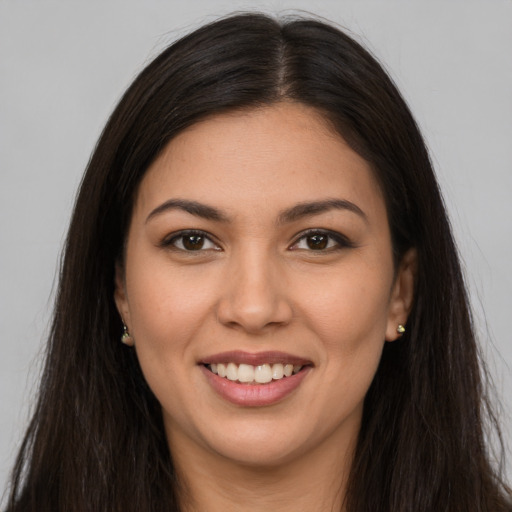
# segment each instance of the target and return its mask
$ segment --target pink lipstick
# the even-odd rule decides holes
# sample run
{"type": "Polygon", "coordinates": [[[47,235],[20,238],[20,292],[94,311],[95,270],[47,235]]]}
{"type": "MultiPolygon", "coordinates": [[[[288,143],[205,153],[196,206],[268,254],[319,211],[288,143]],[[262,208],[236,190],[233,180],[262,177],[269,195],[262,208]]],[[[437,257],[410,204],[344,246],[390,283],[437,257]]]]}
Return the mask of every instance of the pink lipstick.
{"type": "Polygon", "coordinates": [[[212,388],[224,399],[236,405],[247,407],[259,407],[271,405],[281,401],[299,387],[302,381],[313,367],[312,362],[303,358],[282,352],[272,351],[253,353],[238,351],[229,351],[209,356],[200,361],[200,367],[212,388]]]}

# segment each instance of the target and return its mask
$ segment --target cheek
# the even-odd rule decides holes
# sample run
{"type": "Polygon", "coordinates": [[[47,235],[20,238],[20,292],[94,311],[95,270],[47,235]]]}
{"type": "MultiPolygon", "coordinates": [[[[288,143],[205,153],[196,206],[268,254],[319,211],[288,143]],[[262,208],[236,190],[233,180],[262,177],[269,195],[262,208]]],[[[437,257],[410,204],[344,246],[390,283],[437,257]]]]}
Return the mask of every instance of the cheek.
{"type": "Polygon", "coordinates": [[[322,344],[322,362],[327,370],[326,376],[330,384],[344,395],[344,401],[351,395],[355,400],[362,399],[370,384],[378,366],[385,340],[388,313],[390,281],[383,272],[365,269],[361,271],[341,272],[322,283],[316,280],[317,285],[322,284],[323,290],[309,296],[309,300],[303,302],[303,307],[308,309],[306,317],[310,328],[317,334],[322,344]]]}
{"type": "Polygon", "coordinates": [[[130,299],[129,304],[132,334],[135,341],[135,348],[142,371],[148,384],[165,410],[172,410],[177,417],[185,404],[181,398],[186,395],[184,389],[190,382],[190,366],[194,365],[193,341],[198,330],[202,328],[209,311],[211,291],[209,286],[199,286],[197,282],[180,273],[174,272],[167,262],[156,259],[150,260],[142,256],[146,264],[140,265],[133,258],[131,270],[127,272],[127,294],[130,299]]]}
{"type": "Polygon", "coordinates": [[[296,296],[302,296],[302,308],[307,309],[307,317],[322,334],[322,338],[336,345],[340,345],[336,340],[345,340],[344,346],[348,350],[356,349],[363,340],[377,336],[380,341],[384,341],[389,306],[390,280],[386,274],[376,270],[372,272],[365,268],[360,270],[351,268],[345,272],[341,271],[321,279],[317,276],[312,276],[312,282],[304,284],[302,291],[296,292],[296,296]],[[311,293],[312,288],[317,291],[311,293]]]}
{"type": "Polygon", "coordinates": [[[146,264],[139,264],[135,260],[132,265],[133,271],[128,273],[127,292],[130,299],[130,310],[133,334],[137,342],[158,346],[162,349],[179,345],[192,335],[207,314],[211,306],[211,296],[213,287],[205,277],[195,270],[195,274],[186,271],[178,272],[163,258],[155,258],[151,260],[143,255],[141,258],[146,264]]]}

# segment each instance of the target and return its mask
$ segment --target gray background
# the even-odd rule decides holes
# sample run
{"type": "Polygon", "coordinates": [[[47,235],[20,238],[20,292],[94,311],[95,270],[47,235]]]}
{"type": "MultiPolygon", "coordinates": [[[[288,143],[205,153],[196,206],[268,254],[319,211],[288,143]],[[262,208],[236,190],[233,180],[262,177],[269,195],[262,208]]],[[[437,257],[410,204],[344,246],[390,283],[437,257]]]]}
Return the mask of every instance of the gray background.
{"type": "Polygon", "coordinates": [[[423,0],[383,1],[347,0],[226,2],[218,0],[158,1],[54,1],[0,0],[0,496],[26,423],[39,372],[39,363],[51,308],[58,259],[76,188],[98,135],[116,101],[138,71],[170,41],[218,15],[237,10],[257,9],[277,13],[292,9],[310,10],[349,29],[385,63],[415,113],[430,148],[463,258],[483,349],[503,403],[502,422],[509,447],[512,436],[512,348],[509,322],[512,315],[512,201],[512,0],[423,0]]]}

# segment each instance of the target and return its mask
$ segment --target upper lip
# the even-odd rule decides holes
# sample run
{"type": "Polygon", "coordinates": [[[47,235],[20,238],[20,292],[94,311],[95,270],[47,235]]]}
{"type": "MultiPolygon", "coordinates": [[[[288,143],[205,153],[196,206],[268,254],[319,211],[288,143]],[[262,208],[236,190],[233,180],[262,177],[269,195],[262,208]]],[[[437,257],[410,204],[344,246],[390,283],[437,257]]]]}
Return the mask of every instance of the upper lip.
{"type": "Polygon", "coordinates": [[[301,357],[283,352],[275,351],[265,351],[256,353],[252,353],[238,350],[233,351],[228,351],[211,355],[202,359],[199,363],[205,365],[212,364],[227,363],[231,362],[237,364],[246,364],[256,366],[264,364],[275,364],[277,363],[299,365],[303,366],[308,365],[312,365],[311,361],[301,357]]]}

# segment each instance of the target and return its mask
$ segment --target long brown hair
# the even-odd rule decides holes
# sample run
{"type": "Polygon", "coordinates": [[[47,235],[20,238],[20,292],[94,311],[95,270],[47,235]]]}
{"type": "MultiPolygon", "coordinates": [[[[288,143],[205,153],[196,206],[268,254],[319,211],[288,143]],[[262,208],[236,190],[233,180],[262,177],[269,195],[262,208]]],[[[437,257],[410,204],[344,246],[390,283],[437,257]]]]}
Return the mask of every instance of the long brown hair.
{"type": "Polygon", "coordinates": [[[118,342],[123,328],[114,303],[114,264],[121,256],[136,190],[148,166],[175,135],[202,118],[231,110],[256,108],[286,99],[315,107],[348,143],[370,163],[386,197],[396,263],[407,248],[417,247],[418,269],[414,305],[405,335],[397,342],[385,346],[380,365],[365,401],[363,419],[346,498],[348,512],[511,511],[510,494],[489,460],[483,429],[498,427],[486,401],[466,290],[445,209],[424,143],[410,111],[385,71],[367,51],[344,33],[323,22],[307,19],[277,20],[255,13],[228,17],[201,28],[170,46],[142,71],[120,101],[104,129],[81,183],[64,251],[57,299],[38,402],[14,468],[8,507],[9,511],[178,511],[179,482],[176,477],[164,433],[160,407],[143,378],[134,352],[118,342]]]}

